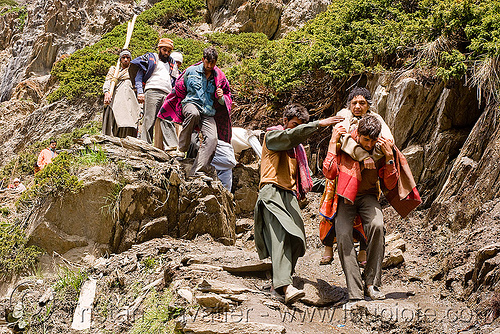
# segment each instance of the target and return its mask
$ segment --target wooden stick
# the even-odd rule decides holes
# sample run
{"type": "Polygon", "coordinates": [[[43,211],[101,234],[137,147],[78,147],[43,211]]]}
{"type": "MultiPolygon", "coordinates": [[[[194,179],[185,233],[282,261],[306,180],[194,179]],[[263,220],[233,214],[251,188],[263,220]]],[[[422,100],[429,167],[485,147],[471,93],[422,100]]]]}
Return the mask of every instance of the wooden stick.
{"type": "MultiPolygon", "coordinates": [[[[127,23],[127,30],[126,41],[122,49],[127,49],[129,45],[137,16],[137,14],[134,14],[132,21],[127,23]]],[[[118,76],[120,69],[120,58],[119,58],[116,65],[115,70],[113,77],[111,81],[110,88],[109,92],[111,96],[113,96],[114,90],[117,82],[118,76]]]]}

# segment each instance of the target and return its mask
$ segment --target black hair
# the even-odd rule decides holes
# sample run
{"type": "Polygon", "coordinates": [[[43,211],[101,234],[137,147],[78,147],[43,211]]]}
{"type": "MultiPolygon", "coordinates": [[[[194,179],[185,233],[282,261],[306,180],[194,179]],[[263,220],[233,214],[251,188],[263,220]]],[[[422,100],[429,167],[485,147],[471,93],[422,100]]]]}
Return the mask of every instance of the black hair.
{"type": "Polygon", "coordinates": [[[218,54],[215,48],[211,46],[204,49],[203,54],[203,58],[208,61],[210,62],[215,61],[217,61],[218,57],[218,54]]]}
{"type": "Polygon", "coordinates": [[[358,134],[359,136],[364,135],[362,136],[367,136],[372,139],[377,139],[381,131],[382,126],[380,120],[374,115],[366,114],[368,115],[363,116],[359,122],[358,125],[358,134]]]}
{"type": "Polygon", "coordinates": [[[348,109],[350,107],[350,103],[353,98],[357,96],[363,96],[370,106],[372,103],[372,99],[370,91],[366,88],[362,87],[354,87],[356,88],[352,89],[348,96],[347,105],[348,109]]]}
{"type": "Polygon", "coordinates": [[[290,120],[294,117],[296,117],[300,120],[301,120],[305,123],[309,121],[309,114],[307,110],[303,105],[295,103],[286,106],[284,112],[283,116],[289,120],[290,120]]]}

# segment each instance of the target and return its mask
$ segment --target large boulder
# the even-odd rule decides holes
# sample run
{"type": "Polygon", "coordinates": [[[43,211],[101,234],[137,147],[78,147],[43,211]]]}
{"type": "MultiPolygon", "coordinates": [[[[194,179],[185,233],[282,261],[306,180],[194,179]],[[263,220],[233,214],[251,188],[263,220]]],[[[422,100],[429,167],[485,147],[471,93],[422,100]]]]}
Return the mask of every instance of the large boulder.
{"type": "Polygon", "coordinates": [[[328,6],[333,2],[330,0],[286,0],[283,1],[284,7],[280,20],[280,25],[278,30],[275,35],[275,37],[279,38],[290,32],[300,28],[308,21],[314,18],[319,14],[327,10],[328,6]]]}
{"type": "Polygon", "coordinates": [[[107,165],[81,169],[77,176],[83,181],[83,188],[77,193],[45,198],[29,218],[27,232],[29,243],[42,247],[49,253],[56,252],[62,254],[77,248],[84,250],[93,249],[99,253],[108,252],[123,252],[135,244],[167,235],[178,238],[192,239],[199,235],[208,234],[214,239],[228,245],[235,243],[235,221],[234,206],[231,195],[218,180],[208,183],[198,179],[186,181],[185,172],[173,157],[135,138],[120,139],[106,136],[95,136],[82,141],[90,147],[99,144],[112,162],[107,165]]]}
{"type": "Polygon", "coordinates": [[[331,4],[331,0],[280,0],[276,1],[264,0],[249,1],[239,0],[207,0],[207,20],[212,26],[212,30],[231,33],[250,32],[261,32],[268,36],[268,38],[281,38],[287,33],[303,26],[307,21],[312,19],[320,13],[326,11],[328,6],[331,4]]]}
{"type": "Polygon", "coordinates": [[[258,195],[260,178],[260,174],[257,167],[240,165],[234,168],[233,167],[234,190],[235,214],[239,216],[252,216],[258,195]]]}
{"type": "Polygon", "coordinates": [[[54,251],[58,253],[63,254],[75,247],[83,247],[95,244],[107,250],[113,236],[114,222],[111,217],[103,212],[106,202],[106,198],[117,183],[110,170],[98,166],[89,169],[81,177],[84,182],[83,190],[75,194],[70,193],[64,196],[46,199],[40,209],[34,210],[35,214],[30,220],[27,232],[29,243],[40,246],[50,254],[54,251]]]}
{"type": "Polygon", "coordinates": [[[370,77],[367,87],[373,92],[373,104],[378,113],[382,116],[390,128],[394,136],[396,145],[407,155],[409,164],[415,179],[418,183],[420,193],[424,200],[424,206],[429,206],[443,188],[454,159],[459,153],[471,130],[483,111],[478,105],[475,91],[459,82],[447,86],[441,81],[423,81],[415,77],[407,77],[403,76],[397,80],[387,75],[370,77]]]}
{"type": "Polygon", "coordinates": [[[237,0],[207,0],[208,15],[213,30],[232,33],[247,32],[261,32],[268,36],[268,38],[272,38],[276,32],[278,28],[283,5],[281,0],[276,1],[264,0],[249,1],[237,0]]]}

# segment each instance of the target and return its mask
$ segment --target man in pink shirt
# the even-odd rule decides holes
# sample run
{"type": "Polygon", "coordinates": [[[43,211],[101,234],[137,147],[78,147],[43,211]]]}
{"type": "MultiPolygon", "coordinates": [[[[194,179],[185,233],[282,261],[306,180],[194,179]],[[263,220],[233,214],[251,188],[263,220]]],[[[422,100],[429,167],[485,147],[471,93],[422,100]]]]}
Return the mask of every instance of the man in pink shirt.
{"type": "Polygon", "coordinates": [[[57,145],[57,144],[56,140],[51,140],[48,148],[42,150],[39,155],[38,157],[37,164],[41,171],[46,165],[51,163],[53,158],[54,159],[57,155],[56,149],[57,145]]]}

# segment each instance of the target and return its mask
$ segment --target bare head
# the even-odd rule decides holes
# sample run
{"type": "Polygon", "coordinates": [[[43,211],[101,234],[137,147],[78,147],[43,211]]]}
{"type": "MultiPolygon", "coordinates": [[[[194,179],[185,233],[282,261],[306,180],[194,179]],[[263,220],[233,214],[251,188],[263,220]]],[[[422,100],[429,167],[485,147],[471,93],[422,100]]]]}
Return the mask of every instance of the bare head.
{"type": "Polygon", "coordinates": [[[382,125],[378,118],[374,115],[368,115],[364,116],[359,122],[357,132],[358,130],[358,143],[367,151],[371,151],[374,147],[380,134],[382,125]]]}
{"type": "Polygon", "coordinates": [[[295,126],[305,123],[309,121],[309,114],[306,108],[300,104],[294,103],[286,106],[284,111],[283,118],[284,125],[285,129],[297,127],[295,126]]]}
{"type": "Polygon", "coordinates": [[[365,115],[369,109],[372,103],[371,95],[368,89],[361,87],[355,87],[350,93],[348,97],[347,107],[351,111],[353,115],[357,117],[361,117],[365,115]]]}
{"type": "Polygon", "coordinates": [[[210,73],[211,73],[216,65],[218,59],[218,55],[217,50],[213,47],[206,47],[203,52],[203,56],[202,60],[205,73],[209,74],[210,73]]]}

